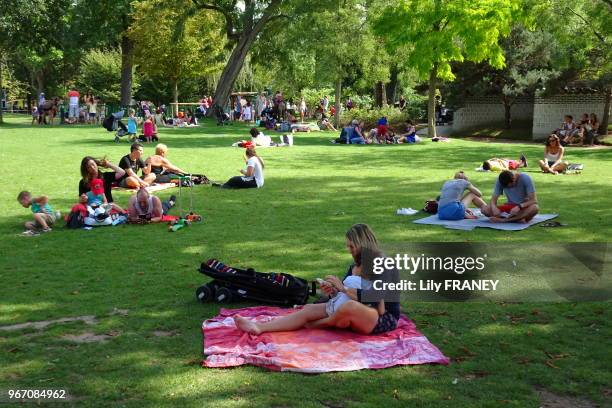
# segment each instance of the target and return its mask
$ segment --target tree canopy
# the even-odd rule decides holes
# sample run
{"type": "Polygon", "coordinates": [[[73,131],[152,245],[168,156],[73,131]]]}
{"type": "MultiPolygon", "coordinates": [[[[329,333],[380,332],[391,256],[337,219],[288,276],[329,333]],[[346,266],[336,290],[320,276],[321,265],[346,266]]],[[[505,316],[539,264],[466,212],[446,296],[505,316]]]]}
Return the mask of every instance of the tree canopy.
{"type": "Polygon", "coordinates": [[[401,94],[410,95],[411,115],[419,115],[423,110],[419,93],[427,89],[428,105],[427,114],[430,136],[435,136],[434,115],[437,94],[448,100],[463,101],[467,95],[495,95],[506,108],[506,127],[511,125],[511,108],[517,98],[543,92],[555,93],[574,81],[583,81],[606,95],[608,106],[612,97],[612,49],[611,45],[612,3],[607,0],[425,0],[177,0],[6,0],[0,19],[0,85],[30,102],[43,89],[48,95],[63,95],[72,84],[114,103],[131,104],[133,96],[167,102],[212,93],[216,104],[226,107],[232,90],[281,90],[289,97],[307,96],[313,105],[321,95],[330,94],[339,114],[341,102],[349,96],[373,108],[397,102],[401,94]]]}

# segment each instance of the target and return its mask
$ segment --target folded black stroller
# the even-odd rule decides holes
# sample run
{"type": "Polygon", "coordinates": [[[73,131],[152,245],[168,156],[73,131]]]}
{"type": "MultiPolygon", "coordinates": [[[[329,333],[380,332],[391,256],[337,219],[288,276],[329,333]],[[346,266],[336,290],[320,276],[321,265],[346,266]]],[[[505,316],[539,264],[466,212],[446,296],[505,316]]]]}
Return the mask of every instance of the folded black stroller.
{"type": "Polygon", "coordinates": [[[102,126],[109,132],[116,132],[115,137],[115,142],[119,141],[121,137],[125,136],[127,133],[127,128],[125,124],[121,120],[124,115],[124,111],[122,110],[115,113],[111,113],[103,122],[102,126]]]}
{"type": "Polygon", "coordinates": [[[316,288],[313,281],[312,287],[306,280],[284,273],[270,273],[256,272],[253,268],[243,269],[230,267],[213,258],[201,264],[199,271],[214,280],[199,287],[196,291],[197,300],[203,303],[213,301],[220,303],[226,303],[243,300],[247,300],[270,304],[285,306],[302,305],[307,303],[309,296],[316,294],[316,288]]]}

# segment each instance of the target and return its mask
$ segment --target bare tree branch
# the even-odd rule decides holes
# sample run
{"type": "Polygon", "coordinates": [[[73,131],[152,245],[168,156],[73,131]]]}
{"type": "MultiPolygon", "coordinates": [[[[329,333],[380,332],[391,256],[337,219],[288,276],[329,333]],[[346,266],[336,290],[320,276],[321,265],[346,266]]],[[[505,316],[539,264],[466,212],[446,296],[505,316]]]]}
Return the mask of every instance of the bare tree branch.
{"type": "Polygon", "coordinates": [[[604,37],[592,27],[592,24],[584,17],[578,13],[574,11],[571,7],[568,7],[568,10],[578,17],[592,30],[594,34],[602,43],[606,43],[605,37],[604,37]]]}
{"type": "Polygon", "coordinates": [[[216,11],[223,15],[226,23],[226,34],[229,39],[234,41],[240,38],[242,33],[236,30],[236,23],[232,14],[232,11],[214,4],[206,3],[200,0],[192,0],[195,6],[201,9],[206,9],[216,11]]]}

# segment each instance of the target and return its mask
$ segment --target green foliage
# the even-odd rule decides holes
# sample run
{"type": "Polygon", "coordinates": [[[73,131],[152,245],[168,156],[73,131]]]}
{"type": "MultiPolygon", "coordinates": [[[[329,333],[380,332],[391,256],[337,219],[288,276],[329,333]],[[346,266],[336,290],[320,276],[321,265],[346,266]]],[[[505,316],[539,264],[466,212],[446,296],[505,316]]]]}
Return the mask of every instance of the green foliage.
{"type": "Polygon", "coordinates": [[[341,125],[347,125],[354,119],[361,121],[363,121],[366,129],[370,129],[375,127],[379,119],[384,116],[387,117],[390,126],[397,126],[408,119],[412,119],[406,112],[390,106],[385,107],[370,109],[357,108],[349,110],[343,110],[341,114],[341,125]]]}
{"type": "Polygon", "coordinates": [[[427,118],[427,96],[421,95],[412,89],[410,88],[404,90],[404,96],[406,101],[406,105],[404,111],[407,117],[413,120],[421,120],[427,118]]]}
{"type": "Polygon", "coordinates": [[[186,0],[181,0],[169,5],[163,0],[149,0],[134,3],[133,22],[129,29],[129,35],[135,44],[134,57],[139,70],[151,78],[162,78],[174,85],[183,80],[197,78],[221,71],[226,56],[223,52],[224,41],[221,36],[219,20],[209,11],[200,11],[193,15],[185,16],[185,10],[191,3],[186,0]],[[150,19],[155,15],[155,25],[150,19]]]}
{"type": "Polygon", "coordinates": [[[355,92],[370,91],[374,82],[386,80],[389,74],[387,63],[383,58],[385,54],[369,26],[369,14],[368,2],[356,0],[342,1],[315,0],[298,4],[291,18],[271,27],[263,33],[254,50],[253,61],[260,66],[264,82],[271,84],[272,88],[297,91],[306,88],[332,88],[330,96],[334,93],[337,80],[341,80],[344,88],[350,88],[355,92]]]}
{"type": "MultiPolygon", "coordinates": [[[[121,52],[118,50],[92,50],[83,56],[80,66],[79,76],[77,77],[76,86],[83,91],[88,91],[97,96],[107,103],[119,103],[120,99],[121,58],[121,52]]],[[[138,82],[135,76],[133,84],[136,90],[138,87],[138,82]]]]}
{"type": "Polygon", "coordinates": [[[306,88],[301,90],[301,97],[304,97],[306,103],[310,110],[314,110],[321,100],[326,96],[328,96],[331,104],[334,99],[334,90],[331,88],[324,88],[316,89],[306,88]]]}
{"type": "Polygon", "coordinates": [[[3,49],[11,55],[11,64],[22,66],[23,70],[14,70],[19,74],[24,73],[19,79],[32,85],[30,91],[33,93],[46,87],[53,87],[60,83],[63,77],[62,64],[64,53],[64,36],[70,18],[64,15],[69,8],[70,0],[34,0],[30,2],[21,0],[17,0],[7,7],[2,7],[2,16],[0,20],[0,49],[3,49]]]}
{"type": "Polygon", "coordinates": [[[373,105],[374,100],[373,99],[370,95],[366,95],[350,94],[346,97],[350,96],[354,104],[355,108],[366,109],[370,109],[373,105]]]}
{"type": "Polygon", "coordinates": [[[0,83],[6,91],[7,95],[7,100],[10,101],[19,99],[23,99],[26,97],[28,90],[28,84],[21,81],[17,78],[9,65],[4,61],[0,58],[0,64],[2,65],[0,70],[1,74],[0,83]]]}
{"type": "Polygon", "coordinates": [[[388,48],[393,50],[411,43],[412,50],[407,58],[409,63],[424,79],[436,66],[437,78],[453,81],[454,77],[451,67],[452,62],[472,61],[477,62],[487,60],[493,67],[504,67],[504,52],[497,41],[508,35],[521,5],[518,0],[484,0],[467,3],[462,0],[402,0],[391,6],[386,7],[374,25],[376,32],[384,38],[388,48]]]}

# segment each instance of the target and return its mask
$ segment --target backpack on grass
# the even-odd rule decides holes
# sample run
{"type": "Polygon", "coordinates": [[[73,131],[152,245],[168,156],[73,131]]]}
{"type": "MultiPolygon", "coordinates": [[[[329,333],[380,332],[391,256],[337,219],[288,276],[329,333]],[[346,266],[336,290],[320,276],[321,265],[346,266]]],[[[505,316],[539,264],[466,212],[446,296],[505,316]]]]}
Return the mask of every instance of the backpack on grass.
{"type": "Polygon", "coordinates": [[[78,229],[82,228],[85,224],[84,222],[84,218],[80,210],[73,210],[65,217],[66,223],[66,227],[70,229],[78,229]]]}

